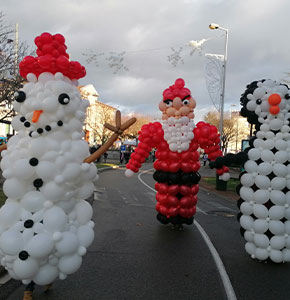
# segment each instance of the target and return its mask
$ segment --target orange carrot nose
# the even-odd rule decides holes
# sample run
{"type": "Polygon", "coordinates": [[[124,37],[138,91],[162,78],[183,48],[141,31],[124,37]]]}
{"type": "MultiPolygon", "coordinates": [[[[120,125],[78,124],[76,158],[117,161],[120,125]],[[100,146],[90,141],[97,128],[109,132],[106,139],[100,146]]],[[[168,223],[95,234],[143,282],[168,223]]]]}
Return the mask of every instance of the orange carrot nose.
{"type": "Polygon", "coordinates": [[[34,123],[36,123],[39,119],[40,116],[43,111],[44,110],[35,110],[33,114],[32,121],[34,123]]]}

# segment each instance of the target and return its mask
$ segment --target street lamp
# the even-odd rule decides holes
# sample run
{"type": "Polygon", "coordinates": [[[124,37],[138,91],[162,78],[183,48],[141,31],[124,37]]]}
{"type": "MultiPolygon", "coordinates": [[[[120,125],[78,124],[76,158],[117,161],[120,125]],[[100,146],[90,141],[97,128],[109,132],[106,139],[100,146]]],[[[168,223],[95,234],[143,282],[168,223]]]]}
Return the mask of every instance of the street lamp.
{"type": "Polygon", "coordinates": [[[213,23],[212,22],[209,26],[210,29],[212,30],[219,29],[225,31],[225,46],[224,53],[223,72],[222,91],[221,95],[220,114],[220,121],[219,128],[221,140],[221,145],[222,147],[223,128],[224,109],[224,102],[225,88],[226,70],[227,55],[228,37],[228,29],[224,28],[217,24],[213,23]]]}

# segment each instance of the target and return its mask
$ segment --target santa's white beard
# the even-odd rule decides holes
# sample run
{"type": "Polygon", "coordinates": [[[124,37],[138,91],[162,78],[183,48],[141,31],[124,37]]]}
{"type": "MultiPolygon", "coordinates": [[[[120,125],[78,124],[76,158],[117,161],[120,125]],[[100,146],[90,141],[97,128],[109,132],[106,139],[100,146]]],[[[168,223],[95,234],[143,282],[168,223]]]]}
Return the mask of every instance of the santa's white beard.
{"type": "Polygon", "coordinates": [[[173,118],[175,117],[171,117],[167,120],[163,120],[162,122],[162,126],[164,133],[164,138],[167,142],[169,146],[169,149],[174,152],[178,152],[187,151],[189,148],[191,142],[194,137],[193,130],[195,126],[193,119],[189,119],[188,117],[182,117],[179,119],[173,118]]]}

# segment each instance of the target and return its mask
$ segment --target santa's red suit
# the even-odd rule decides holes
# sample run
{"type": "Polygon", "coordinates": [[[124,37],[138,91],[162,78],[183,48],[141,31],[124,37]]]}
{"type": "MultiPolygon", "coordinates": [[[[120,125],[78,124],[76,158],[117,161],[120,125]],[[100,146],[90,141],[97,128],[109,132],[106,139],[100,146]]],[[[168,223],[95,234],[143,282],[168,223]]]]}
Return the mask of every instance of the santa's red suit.
{"type": "MultiPolygon", "coordinates": [[[[154,163],[155,172],[153,176],[156,181],[155,187],[157,191],[156,198],[157,202],[156,209],[158,212],[157,218],[161,223],[166,224],[170,222],[173,224],[180,224],[184,223],[190,225],[193,221],[193,217],[196,211],[197,197],[197,193],[199,189],[198,183],[200,179],[200,175],[198,171],[200,167],[198,147],[202,148],[207,153],[210,160],[214,160],[223,153],[219,149],[220,138],[216,127],[204,122],[199,122],[192,130],[190,135],[192,139],[188,141],[188,149],[184,151],[177,147],[179,138],[175,138],[175,143],[172,145],[170,138],[163,133],[168,131],[168,123],[173,123],[172,119],[161,122],[156,122],[147,124],[142,127],[139,133],[139,143],[126,167],[134,172],[138,172],[142,164],[149,155],[152,149],[156,148],[156,160],[154,163]],[[173,148],[175,151],[169,150],[173,148]]],[[[217,174],[221,175],[229,170],[226,166],[217,170],[217,174]]],[[[180,128],[183,129],[182,117],[179,122],[181,124],[180,128]]],[[[191,122],[188,129],[193,127],[191,122]]],[[[180,144],[185,141],[182,138],[180,144]]],[[[189,120],[185,118],[184,123],[189,120]]],[[[176,123],[171,125],[176,126],[176,123]]]]}

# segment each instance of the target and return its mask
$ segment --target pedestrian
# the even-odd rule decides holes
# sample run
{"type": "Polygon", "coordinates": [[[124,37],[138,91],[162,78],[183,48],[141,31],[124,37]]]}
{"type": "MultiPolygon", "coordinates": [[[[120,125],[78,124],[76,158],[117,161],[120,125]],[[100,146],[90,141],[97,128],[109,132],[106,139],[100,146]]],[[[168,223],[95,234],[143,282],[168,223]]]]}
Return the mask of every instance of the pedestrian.
{"type": "Polygon", "coordinates": [[[122,164],[124,159],[124,152],[120,152],[120,164],[122,164]]]}
{"type": "Polygon", "coordinates": [[[131,153],[128,151],[126,151],[124,155],[124,156],[126,163],[127,164],[130,158],[131,153]]]}
{"type": "Polygon", "coordinates": [[[104,159],[105,164],[108,156],[108,153],[106,152],[103,154],[104,158],[104,159]]]}
{"type": "Polygon", "coordinates": [[[206,166],[206,163],[208,159],[208,157],[206,153],[204,153],[203,156],[202,160],[203,158],[203,166],[206,166]]]}

